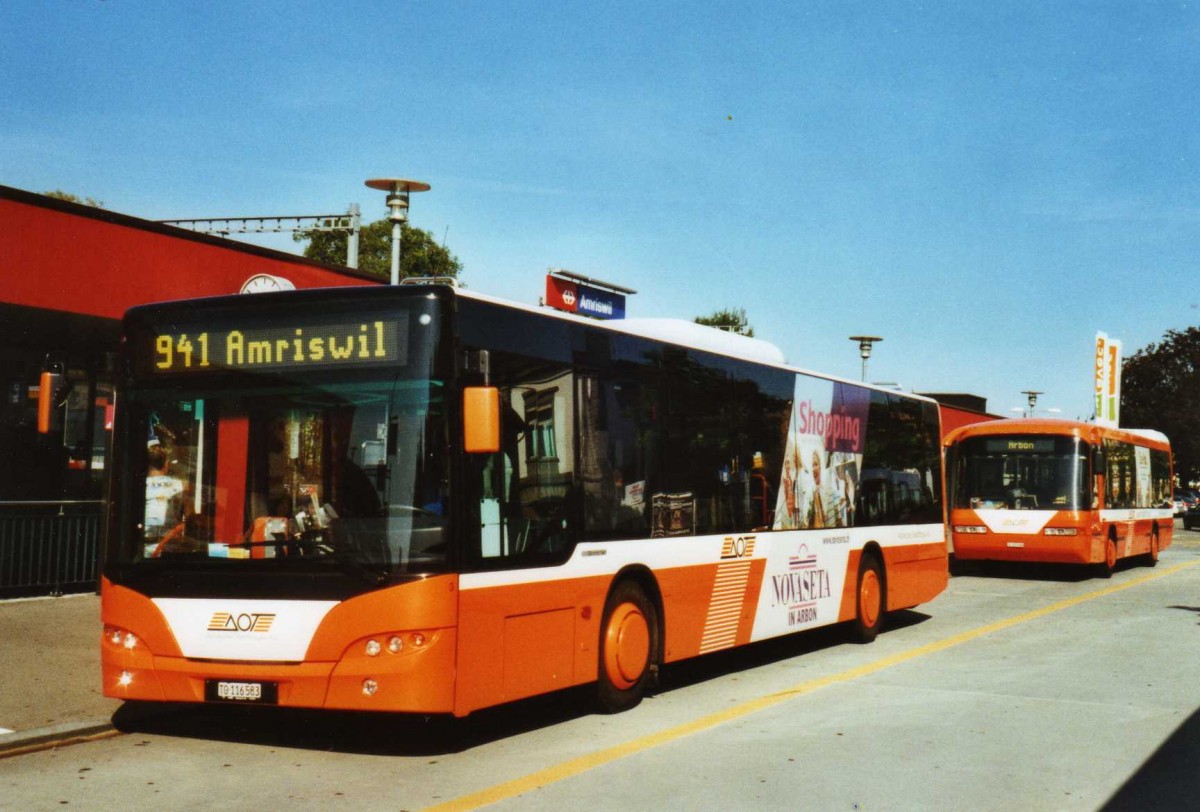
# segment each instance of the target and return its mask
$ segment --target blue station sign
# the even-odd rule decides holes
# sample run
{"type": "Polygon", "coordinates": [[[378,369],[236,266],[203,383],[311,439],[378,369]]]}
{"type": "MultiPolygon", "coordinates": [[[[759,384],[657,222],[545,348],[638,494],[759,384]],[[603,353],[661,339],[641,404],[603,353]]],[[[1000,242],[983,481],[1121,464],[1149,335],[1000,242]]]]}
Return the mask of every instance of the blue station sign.
{"type": "Polygon", "coordinates": [[[560,277],[548,275],[546,285],[546,304],[556,309],[600,319],[621,319],[625,317],[625,295],[560,277]]]}

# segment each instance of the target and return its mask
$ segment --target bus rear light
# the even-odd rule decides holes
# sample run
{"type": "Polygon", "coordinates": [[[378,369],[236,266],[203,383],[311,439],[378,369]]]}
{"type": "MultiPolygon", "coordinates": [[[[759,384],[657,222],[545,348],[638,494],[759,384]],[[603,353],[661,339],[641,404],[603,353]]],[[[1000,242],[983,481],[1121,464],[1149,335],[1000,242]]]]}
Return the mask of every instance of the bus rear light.
{"type": "Polygon", "coordinates": [[[972,525],[957,525],[953,527],[955,533],[972,534],[985,534],[989,531],[986,526],[972,525]]]}
{"type": "Polygon", "coordinates": [[[1077,528],[1062,528],[1048,527],[1044,529],[1044,534],[1050,536],[1073,536],[1077,535],[1077,528]]]}

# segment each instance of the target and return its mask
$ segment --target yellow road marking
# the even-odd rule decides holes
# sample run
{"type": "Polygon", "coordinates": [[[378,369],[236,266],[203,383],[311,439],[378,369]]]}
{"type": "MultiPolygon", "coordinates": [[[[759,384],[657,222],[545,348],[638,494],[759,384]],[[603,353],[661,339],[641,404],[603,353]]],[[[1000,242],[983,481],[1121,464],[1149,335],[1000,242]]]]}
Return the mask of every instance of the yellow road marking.
{"type": "Polygon", "coordinates": [[[1092,600],[1119,592],[1200,564],[1200,559],[1161,569],[1140,577],[1059,601],[1037,609],[889,656],[879,660],[826,677],[811,680],[779,692],[748,701],[690,722],[563,762],[519,778],[427,808],[424,812],[466,812],[524,794],[583,773],[626,757],[735,720],[829,686],[854,680],[920,657],[942,651],[979,638],[1092,600]]]}

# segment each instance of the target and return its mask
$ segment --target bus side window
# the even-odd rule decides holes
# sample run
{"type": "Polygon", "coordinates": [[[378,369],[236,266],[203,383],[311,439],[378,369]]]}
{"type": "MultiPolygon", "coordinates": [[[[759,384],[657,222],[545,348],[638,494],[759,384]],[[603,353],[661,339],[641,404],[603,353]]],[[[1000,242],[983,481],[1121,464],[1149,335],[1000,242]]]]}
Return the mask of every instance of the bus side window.
{"type": "Polygon", "coordinates": [[[646,492],[646,445],[642,440],[647,427],[639,425],[645,410],[642,387],[633,380],[608,380],[597,374],[582,374],[578,380],[580,464],[585,529],[589,538],[645,538],[648,534],[649,497],[646,492]]]}
{"type": "Polygon", "coordinates": [[[1093,510],[1100,508],[1100,497],[1103,492],[1104,475],[1106,471],[1107,462],[1103,445],[1091,446],[1092,454],[1091,468],[1092,474],[1090,486],[1091,492],[1090,504],[1093,510]]]}
{"type": "Polygon", "coordinates": [[[497,453],[470,455],[469,461],[478,494],[479,536],[469,555],[484,566],[538,565],[558,562],[568,555],[575,534],[577,481],[574,427],[576,407],[572,372],[566,367],[498,352],[491,352],[491,382],[499,388],[500,412],[500,449],[497,453]]]}

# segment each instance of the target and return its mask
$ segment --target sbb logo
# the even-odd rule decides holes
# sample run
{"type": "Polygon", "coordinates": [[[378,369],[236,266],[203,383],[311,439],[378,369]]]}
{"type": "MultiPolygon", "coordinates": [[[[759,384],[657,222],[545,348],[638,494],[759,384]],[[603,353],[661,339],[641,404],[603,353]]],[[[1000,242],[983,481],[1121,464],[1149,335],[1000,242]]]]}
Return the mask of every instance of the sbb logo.
{"type": "Polygon", "coordinates": [[[564,290],[561,295],[562,302],[568,306],[574,306],[576,301],[576,297],[574,292],[570,290],[564,290]]]}

